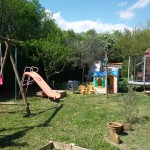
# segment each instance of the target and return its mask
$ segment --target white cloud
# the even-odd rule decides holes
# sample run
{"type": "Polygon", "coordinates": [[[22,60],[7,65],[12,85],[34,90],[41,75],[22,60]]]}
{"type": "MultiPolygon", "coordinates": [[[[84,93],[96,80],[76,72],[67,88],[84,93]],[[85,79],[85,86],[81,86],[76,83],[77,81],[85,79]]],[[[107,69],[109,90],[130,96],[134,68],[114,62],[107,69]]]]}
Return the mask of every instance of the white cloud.
{"type": "Polygon", "coordinates": [[[129,8],[132,10],[133,10],[146,7],[150,2],[150,0],[140,0],[138,1],[129,8]]]}
{"type": "Polygon", "coordinates": [[[120,3],[119,2],[118,6],[122,7],[126,5],[127,5],[127,1],[125,1],[120,3]]]}
{"type": "Polygon", "coordinates": [[[125,20],[129,20],[133,18],[135,15],[133,11],[128,9],[124,11],[120,11],[119,14],[120,18],[125,20]]]}
{"type": "Polygon", "coordinates": [[[62,30],[66,30],[71,29],[75,31],[76,33],[85,32],[91,29],[95,29],[97,33],[111,32],[115,30],[125,31],[124,30],[125,28],[132,29],[124,24],[117,24],[105,23],[101,22],[98,20],[94,21],[90,20],[77,21],[69,22],[65,21],[63,17],[61,16],[61,12],[59,12],[54,14],[53,13],[53,18],[54,18],[57,24],[62,30]]]}
{"type": "Polygon", "coordinates": [[[123,11],[118,12],[120,18],[124,20],[129,20],[133,18],[134,16],[135,18],[135,10],[144,8],[145,7],[150,4],[150,0],[139,0],[130,7],[123,11]]]}

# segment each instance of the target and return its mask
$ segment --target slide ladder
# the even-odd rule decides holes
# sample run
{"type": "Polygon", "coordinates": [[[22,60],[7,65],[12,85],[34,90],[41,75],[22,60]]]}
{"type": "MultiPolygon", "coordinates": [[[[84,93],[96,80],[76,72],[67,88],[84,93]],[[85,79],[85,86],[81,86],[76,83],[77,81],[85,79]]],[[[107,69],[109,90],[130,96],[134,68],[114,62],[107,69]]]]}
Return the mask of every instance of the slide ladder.
{"type": "Polygon", "coordinates": [[[28,71],[29,72],[37,72],[40,70],[36,67],[32,66],[30,67],[26,66],[24,70],[23,76],[22,77],[21,84],[24,90],[25,93],[25,95],[28,89],[28,86],[34,83],[34,80],[29,76],[25,76],[24,73],[28,71]]]}

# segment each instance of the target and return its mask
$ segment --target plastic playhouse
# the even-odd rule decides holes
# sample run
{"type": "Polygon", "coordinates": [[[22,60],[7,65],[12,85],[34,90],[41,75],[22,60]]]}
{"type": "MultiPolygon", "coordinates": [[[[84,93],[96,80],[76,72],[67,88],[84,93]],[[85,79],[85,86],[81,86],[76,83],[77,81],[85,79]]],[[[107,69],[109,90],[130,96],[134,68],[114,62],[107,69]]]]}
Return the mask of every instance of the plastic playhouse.
{"type": "Polygon", "coordinates": [[[122,63],[110,63],[112,64],[108,64],[108,70],[106,71],[107,70],[101,71],[97,71],[93,73],[93,85],[95,88],[97,93],[102,93],[106,94],[106,88],[109,94],[110,93],[117,93],[118,91],[118,86],[119,74],[121,67],[122,63]]]}

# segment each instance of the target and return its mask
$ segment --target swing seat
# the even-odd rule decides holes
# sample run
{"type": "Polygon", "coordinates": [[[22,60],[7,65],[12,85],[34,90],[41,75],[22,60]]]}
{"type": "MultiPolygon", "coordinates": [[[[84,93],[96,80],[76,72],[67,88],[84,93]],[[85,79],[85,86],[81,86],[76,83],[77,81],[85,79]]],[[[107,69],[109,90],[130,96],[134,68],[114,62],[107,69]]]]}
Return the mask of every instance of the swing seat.
{"type": "Polygon", "coordinates": [[[3,85],[3,78],[4,77],[0,76],[0,85],[3,85]]]}

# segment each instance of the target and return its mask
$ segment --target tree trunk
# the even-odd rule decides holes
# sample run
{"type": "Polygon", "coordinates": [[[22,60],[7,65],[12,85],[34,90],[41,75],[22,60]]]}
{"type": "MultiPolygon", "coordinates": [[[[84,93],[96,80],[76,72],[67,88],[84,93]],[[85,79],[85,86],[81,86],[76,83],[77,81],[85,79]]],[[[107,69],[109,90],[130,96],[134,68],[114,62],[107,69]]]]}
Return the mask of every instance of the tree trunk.
{"type": "Polygon", "coordinates": [[[83,65],[82,70],[82,82],[84,82],[84,77],[85,67],[83,65]]]}
{"type": "Polygon", "coordinates": [[[45,72],[46,78],[46,82],[49,83],[49,75],[46,73],[45,72]]]}

